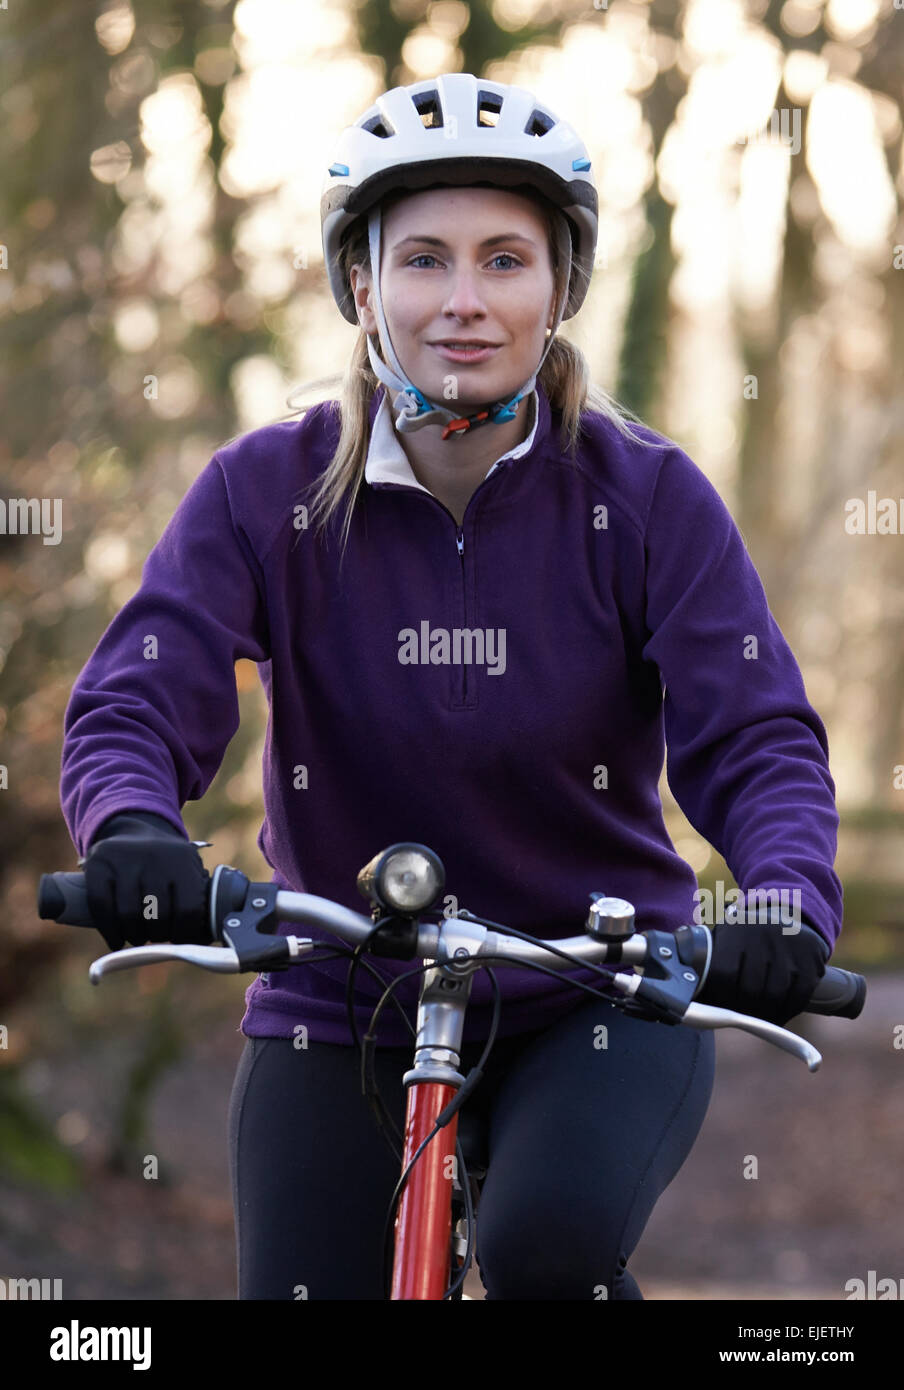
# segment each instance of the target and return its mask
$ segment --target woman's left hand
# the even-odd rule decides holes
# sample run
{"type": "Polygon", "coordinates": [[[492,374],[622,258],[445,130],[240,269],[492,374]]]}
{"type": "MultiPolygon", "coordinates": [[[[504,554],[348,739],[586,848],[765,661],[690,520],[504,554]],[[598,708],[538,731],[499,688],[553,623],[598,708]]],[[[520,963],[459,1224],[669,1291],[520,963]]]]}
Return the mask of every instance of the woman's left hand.
{"type": "Polygon", "coordinates": [[[766,1019],[782,1026],[803,1011],[825,971],[828,952],[827,942],[813,929],[801,924],[796,932],[790,932],[778,925],[761,925],[757,923],[725,923],[712,928],[713,945],[711,962],[704,986],[695,1002],[708,1003],[766,1019]]]}

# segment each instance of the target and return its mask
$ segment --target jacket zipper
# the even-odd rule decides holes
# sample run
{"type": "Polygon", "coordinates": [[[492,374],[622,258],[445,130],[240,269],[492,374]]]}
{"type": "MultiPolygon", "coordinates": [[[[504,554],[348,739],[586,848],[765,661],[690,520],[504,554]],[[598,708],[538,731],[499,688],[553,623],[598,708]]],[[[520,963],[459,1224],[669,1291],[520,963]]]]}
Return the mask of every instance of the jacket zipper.
{"type": "MultiPolygon", "coordinates": [[[[460,562],[460,573],[462,588],[462,602],[463,620],[462,625],[463,629],[468,629],[467,598],[466,581],[464,557],[464,540],[463,529],[462,525],[457,525],[456,541],[460,562]]],[[[469,693],[468,666],[467,662],[462,662],[462,694],[461,703],[467,706],[469,693]]]]}
{"type": "MultiPolygon", "coordinates": [[[[460,561],[460,575],[462,590],[462,603],[463,627],[468,628],[468,613],[464,552],[464,537],[463,528],[445,505],[432,494],[428,494],[431,500],[445,512],[452,519],[456,529],[456,545],[460,561]]],[[[456,681],[453,673],[452,686],[452,700],[453,708],[468,707],[470,686],[468,679],[467,663],[461,662],[462,673],[461,694],[456,695],[456,681]]],[[[415,491],[405,484],[389,484],[393,489],[415,491]]],[[[486,477],[479,485],[468,504],[470,508],[474,495],[489,481],[486,477]]]]}

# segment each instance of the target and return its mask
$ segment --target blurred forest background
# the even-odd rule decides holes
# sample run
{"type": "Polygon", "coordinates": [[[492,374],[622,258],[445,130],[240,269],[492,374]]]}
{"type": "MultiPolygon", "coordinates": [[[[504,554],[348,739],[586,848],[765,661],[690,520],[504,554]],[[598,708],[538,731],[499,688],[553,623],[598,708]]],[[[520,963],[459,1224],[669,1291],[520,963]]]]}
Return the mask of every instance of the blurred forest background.
{"type": "MultiPolygon", "coordinates": [[[[861,1021],[799,1021],[826,1049],[825,1071],[811,1078],[797,1062],[749,1038],[719,1039],[721,1063],[739,1082],[718,1096],[692,1162],[665,1196],[633,1264],[649,1297],[843,1297],[844,1278],[904,1274],[893,1174],[901,1155],[900,967],[904,900],[903,527],[852,535],[848,503],[875,495],[904,503],[904,126],[904,11],[889,0],[493,0],[224,0],[33,0],[0,13],[0,497],[62,498],[62,540],[0,535],[0,1276],[64,1276],[65,1297],[234,1298],[235,1286],[224,1121],[248,977],[222,978],[165,965],[90,987],[86,968],[104,944],[35,917],[38,875],[76,865],[57,791],[63,717],[71,686],[111,618],[139,585],[142,563],[189,485],[223,440],[284,415],[292,388],[318,379],[301,401],[333,397],[355,336],[328,293],[320,243],[319,194],[336,135],[386,88],[453,69],[528,86],[580,132],[591,153],[602,206],[597,268],[583,312],[561,330],[586,352],[597,380],[647,422],[677,440],[713,480],[737,521],[827,732],[842,821],[837,869],[845,885],[845,929],[833,963],[867,972],[874,991],[861,1021]],[[773,1142],[773,1183],[738,1183],[735,1156],[773,1142]],[[160,1154],[161,1181],[142,1181],[141,1157],[160,1154]],[[868,1195],[851,1207],[854,1172],[868,1195]]],[[[253,664],[236,667],[243,722],[206,797],[183,811],[191,835],[214,842],[206,857],[269,878],[256,848],[265,706],[253,664]]],[[[704,885],[732,876],[675,805],[662,779],[669,833],[704,885]]]]}

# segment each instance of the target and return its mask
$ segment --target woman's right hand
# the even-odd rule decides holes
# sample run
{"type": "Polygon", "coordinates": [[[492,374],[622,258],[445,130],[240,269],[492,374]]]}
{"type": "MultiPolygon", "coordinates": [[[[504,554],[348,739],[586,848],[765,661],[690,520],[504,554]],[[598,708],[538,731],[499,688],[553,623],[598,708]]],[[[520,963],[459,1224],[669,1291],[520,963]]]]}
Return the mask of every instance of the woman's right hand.
{"type": "Polygon", "coordinates": [[[112,951],[121,949],[126,943],[141,945],[148,942],[211,943],[207,910],[209,879],[196,846],[161,817],[127,812],[113,816],[104,825],[86,853],[83,866],[87,899],[94,923],[112,951]]]}

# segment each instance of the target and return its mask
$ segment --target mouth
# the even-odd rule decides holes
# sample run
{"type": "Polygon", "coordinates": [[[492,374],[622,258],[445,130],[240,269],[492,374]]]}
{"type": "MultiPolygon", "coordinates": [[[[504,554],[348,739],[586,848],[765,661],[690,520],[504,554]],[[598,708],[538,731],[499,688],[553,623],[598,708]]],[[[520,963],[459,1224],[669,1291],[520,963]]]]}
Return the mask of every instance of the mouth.
{"type": "Polygon", "coordinates": [[[448,359],[460,362],[476,362],[486,360],[499,349],[499,345],[475,341],[469,342],[465,340],[451,340],[443,342],[436,342],[429,345],[448,359]]]}

